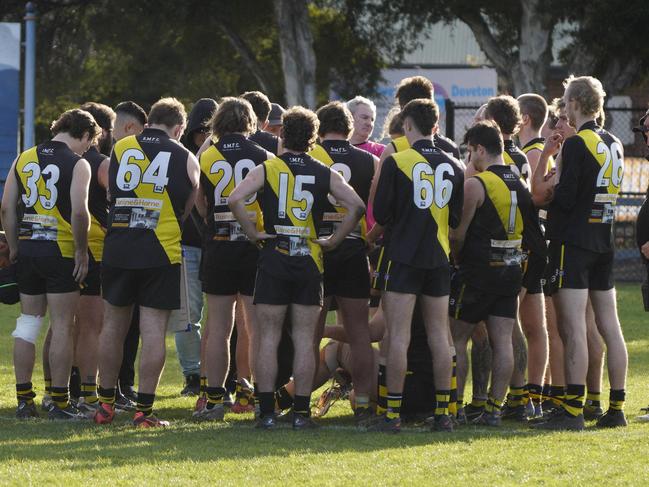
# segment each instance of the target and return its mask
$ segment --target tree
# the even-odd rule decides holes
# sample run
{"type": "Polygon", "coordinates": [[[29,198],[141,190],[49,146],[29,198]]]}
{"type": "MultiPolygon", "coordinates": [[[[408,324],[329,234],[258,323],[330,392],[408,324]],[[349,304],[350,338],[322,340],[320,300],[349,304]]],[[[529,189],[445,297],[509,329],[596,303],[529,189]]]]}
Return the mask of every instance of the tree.
{"type": "Polygon", "coordinates": [[[286,102],[290,105],[302,105],[315,109],[316,101],[316,60],[313,45],[313,38],[309,22],[307,0],[274,0],[275,16],[279,34],[282,64],[284,73],[285,96],[286,102]]]}

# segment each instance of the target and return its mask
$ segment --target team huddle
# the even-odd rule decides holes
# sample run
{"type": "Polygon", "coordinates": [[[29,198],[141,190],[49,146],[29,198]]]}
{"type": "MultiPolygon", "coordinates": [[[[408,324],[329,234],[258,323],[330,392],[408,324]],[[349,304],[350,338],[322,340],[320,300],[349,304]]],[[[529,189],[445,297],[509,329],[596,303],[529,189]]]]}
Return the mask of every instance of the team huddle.
{"type": "MultiPolygon", "coordinates": [[[[272,429],[285,418],[298,430],[319,427],[311,414],[311,394],[331,379],[348,392],[355,422],[362,430],[399,432],[403,421],[421,421],[435,431],[450,432],[463,423],[499,427],[503,420],[519,421],[541,430],[582,430],[589,419],[599,427],[625,426],[624,404],[628,357],[617,313],[613,273],[613,222],[624,169],[622,143],[601,127],[605,94],[597,78],[568,77],[563,97],[549,105],[540,95],[496,96],[480,108],[465,135],[466,155],[462,161],[456,144],[439,133],[439,112],[430,80],[418,75],[401,81],[396,90],[396,103],[385,124],[387,146],[370,141],[377,109],[371,101],[359,96],[346,103],[331,101],[314,112],[299,106],[283,111],[274,128],[268,121],[272,103],[259,91],[222,99],[183,137],[188,122],[184,106],[174,98],[159,99],[147,114],[134,102],[123,102],[113,110],[95,102],[65,112],[51,125],[52,139],[18,155],[8,176],[2,201],[2,221],[20,293],[21,313],[15,328],[14,362],[19,419],[38,417],[32,380],[37,340],[47,309],[50,323],[44,351],[45,396],[42,404],[51,420],[87,420],[109,425],[124,407],[118,385],[124,344],[136,310],[142,343],[133,424],[138,427],[168,426],[153,413],[156,390],[165,361],[166,325],[206,296],[207,317],[200,343],[200,391],[192,417],[196,421],[224,421],[225,415],[254,411],[256,428],[272,429]],[[189,224],[198,230],[201,255],[193,300],[184,237],[189,224]],[[235,323],[243,348],[237,344],[237,402],[232,405],[226,383],[232,365],[230,341],[235,323]],[[607,351],[610,396],[606,412],[601,399],[603,351],[607,351]],[[74,364],[81,373],[80,397],[70,397],[70,371],[74,364]],[[326,325],[327,314],[334,309],[339,325],[326,325]],[[465,386],[470,369],[473,389],[470,402],[465,386]]],[[[332,397],[331,389],[319,400],[317,413],[324,414],[332,397]]]]}

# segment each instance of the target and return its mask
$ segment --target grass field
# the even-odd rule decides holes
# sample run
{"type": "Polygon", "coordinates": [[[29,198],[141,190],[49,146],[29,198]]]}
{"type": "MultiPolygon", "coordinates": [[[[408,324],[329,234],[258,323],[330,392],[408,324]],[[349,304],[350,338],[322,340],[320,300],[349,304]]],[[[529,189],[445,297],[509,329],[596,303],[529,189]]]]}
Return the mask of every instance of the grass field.
{"type": "MultiPolygon", "coordinates": [[[[295,433],[289,429],[270,432],[260,432],[252,428],[252,415],[227,415],[228,425],[196,424],[188,420],[193,399],[179,397],[182,379],[171,340],[167,340],[169,353],[156,404],[160,417],[174,421],[167,430],[137,431],[129,426],[127,417],[122,417],[111,427],[96,427],[90,423],[63,425],[41,420],[18,422],[14,420],[15,392],[11,358],[12,342],[11,335],[18,307],[0,307],[0,485],[14,485],[83,483],[152,485],[207,483],[230,484],[350,484],[367,485],[432,484],[452,481],[456,485],[484,482],[501,485],[524,483],[561,484],[590,482],[594,485],[606,483],[621,485],[646,484],[649,478],[649,464],[642,455],[649,449],[649,426],[633,422],[640,407],[649,404],[649,334],[647,316],[642,309],[639,286],[624,285],[619,288],[619,309],[629,348],[630,367],[627,398],[628,428],[614,431],[598,431],[591,426],[583,433],[536,433],[524,427],[507,426],[499,430],[466,426],[451,434],[432,433],[423,429],[405,429],[399,436],[359,432],[354,429],[347,403],[337,403],[321,422],[323,426],[319,431],[295,433]]],[[[39,404],[42,391],[42,376],[39,366],[34,375],[39,404]]]]}

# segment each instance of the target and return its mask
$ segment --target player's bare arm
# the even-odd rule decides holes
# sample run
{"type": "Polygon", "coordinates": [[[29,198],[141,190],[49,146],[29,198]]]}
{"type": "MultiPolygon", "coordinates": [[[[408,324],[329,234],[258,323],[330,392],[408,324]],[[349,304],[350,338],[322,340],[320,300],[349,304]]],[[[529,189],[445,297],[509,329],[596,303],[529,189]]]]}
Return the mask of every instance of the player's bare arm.
{"type": "Polygon", "coordinates": [[[73,172],[72,183],[70,189],[71,213],[71,224],[75,247],[75,265],[73,274],[77,282],[83,282],[87,274],[88,268],[88,232],[90,225],[90,214],[88,208],[88,195],[91,176],[90,164],[84,159],[80,159],[76,164],[73,172]]]}
{"type": "Polygon", "coordinates": [[[245,200],[255,193],[261,190],[264,184],[264,169],[263,165],[259,165],[249,172],[242,182],[233,190],[228,199],[228,205],[233,214],[240,224],[243,231],[253,243],[257,241],[275,237],[264,232],[258,232],[256,228],[255,223],[250,220],[248,213],[245,207],[245,200]]]}
{"type": "Polygon", "coordinates": [[[449,240],[453,257],[456,263],[459,262],[459,256],[464,244],[467,231],[474,217],[477,208],[483,204],[485,195],[483,186],[477,179],[472,177],[467,179],[464,184],[464,201],[461,222],[455,229],[450,229],[449,240]]]}
{"type": "Polygon", "coordinates": [[[357,225],[366,210],[364,203],[358,195],[339,173],[335,171],[331,171],[330,182],[330,192],[340,205],[347,210],[347,211],[340,225],[332,235],[327,238],[315,240],[325,250],[332,250],[341,243],[344,239],[357,225]]]}

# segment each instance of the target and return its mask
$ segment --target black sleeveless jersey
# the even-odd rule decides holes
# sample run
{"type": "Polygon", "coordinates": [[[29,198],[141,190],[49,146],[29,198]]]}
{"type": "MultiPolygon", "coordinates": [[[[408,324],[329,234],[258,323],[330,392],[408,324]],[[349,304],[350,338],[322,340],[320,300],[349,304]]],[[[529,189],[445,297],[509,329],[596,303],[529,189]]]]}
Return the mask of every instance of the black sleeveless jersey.
{"type": "MultiPolygon", "coordinates": [[[[309,154],[315,159],[323,163],[333,171],[339,172],[361,198],[366,205],[368,201],[370,189],[374,173],[374,160],[371,154],[352,145],[348,141],[332,140],[327,140],[316,146],[309,154]]],[[[334,254],[339,258],[344,258],[360,250],[364,250],[367,231],[366,217],[363,216],[356,229],[352,231],[341,245],[329,254],[334,254]]],[[[346,210],[337,204],[333,196],[329,195],[319,233],[319,237],[327,237],[333,234],[345,215],[346,210]]]]}
{"type": "MultiPolygon", "coordinates": [[[[219,248],[218,259],[220,268],[239,269],[242,261],[250,262],[254,266],[258,256],[257,247],[250,242],[226,203],[230,194],[249,172],[268,158],[268,153],[258,145],[239,134],[229,134],[212,143],[200,156],[201,176],[201,186],[207,199],[208,207],[208,224],[204,233],[204,250],[219,248]]],[[[257,194],[253,194],[246,202],[246,208],[250,216],[256,223],[259,230],[263,229],[263,220],[257,194]]]]}
{"type": "Polygon", "coordinates": [[[265,233],[276,235],[276,238],[268,239],[260,253],[259,268],[281,279],[298,280],[319,275],[323,272],[323,264],[322,249],[314,240],[318,238],[318,233],[322,224],[322,219],[328,200],[331,172],[329,168],[306,154],[297,154],[287,153],[263,163],[265,178],[261,203],[265,233]]]}
{"type": "Polygon", "coordinates": [[[109,189],[111,198],[108,230],[105,241],[103,261],[111,266],[136,269],[157,267],[181,262],[181,222],[192,187],[187,171],[188,150],[161,130],[148,128],[139,135],[127,137],[117,142],[114,146],[109,168],[109,189]]]}
{"type": "Polygon", "coordinates": [[[560,180],[555,187],[554,198],[548,209],[548,222],[546,233],[549,239],[565,243],[569,243],[594,252],[604,253],[613,251],[613,227],[617,198],[621,187],[624,169],[623,146],[617,138],[592,121],[584,124],[576,135],[567,139],[563,144],[562,151],[560,180]]]}
{"type": "Polygon", "coordinates": [[[522,248],[524,240],[526,248],[540,256],[546,256],[545,243],[529,192],[509,165],[493,165],[474,176],[483,186],[485,192],[484,203],[476,209],[474,217],[468,228],[459,261],[459,272],[466,282],[489,293],[503,295],[515,295],[520,291],[522,275],[521,263],[523,259],[522,248]]]}
{"type": "Polygon", "coordinates": [[[107,194],[105,189],[99,182],[98,174],[101,163],[108,157],[98,151],[96,147],[92,147],[82,156],[90,163],[91,173],[91,178],[88,199],[88,204],[91,220],[91,224],[88,236],[88,245],[92,258],[96,261],[101,261],[103,252],[104,241],[106,233],[108,213],[108,207],[107,194]]]}
{"type": "Polygon", "coordinates": [[[256,143],[264,149],[274,154],[277,154],[279,149],[279,138],[273,134],[259,129],[257,131],[249,136],[249,139],[256,143]]]}
{"type": "Polygon", "coordinates": [[[74,242],[71,224],[71,205],[70,192],[74,168],[82,157],[72,151],[65,143],[58,141],[50,141],[34,147],[20,154],[15,165],[15,173],[24,209],[19,231],[19,252],[24,255],[37,256],[60,256],[70,258],[74,256],[74,242]]]}
{"type": "MultiPolygon", "coordinates": [[[[433,144],[442,151],[447,153],[460,160],[460,152],[458,146],[450,139],[438,133],[433,135],[433,144]]],[[[408,149],[410,144],[406,136],[402,136],[390,141],[395,153],[408,149]]]]}
{"type": "Polygon", "coordinates": [[[429,140],[421,140],[416,142],[412,148],[393,154],[384,161],[377,188],[373,209],[375,220],[382,225],[390,225],[390,237],[385,245],[388,259],[423,269],[431,269],[447,264],[450,250],[448,237],[449,227],[455,228],[460,222],[463,204],[463,172],[458,161],[436,146],[429,140]]]}
{"type": "Polygon", "coordinates": [[[516,168],[513,172],[518,172],[518,175],[526,182],[531,176],[531,170],[526,154],[516,146],[513,140],[504,140],[504,148],[503,157],[506,165],[511,165],[516,168]]]}

